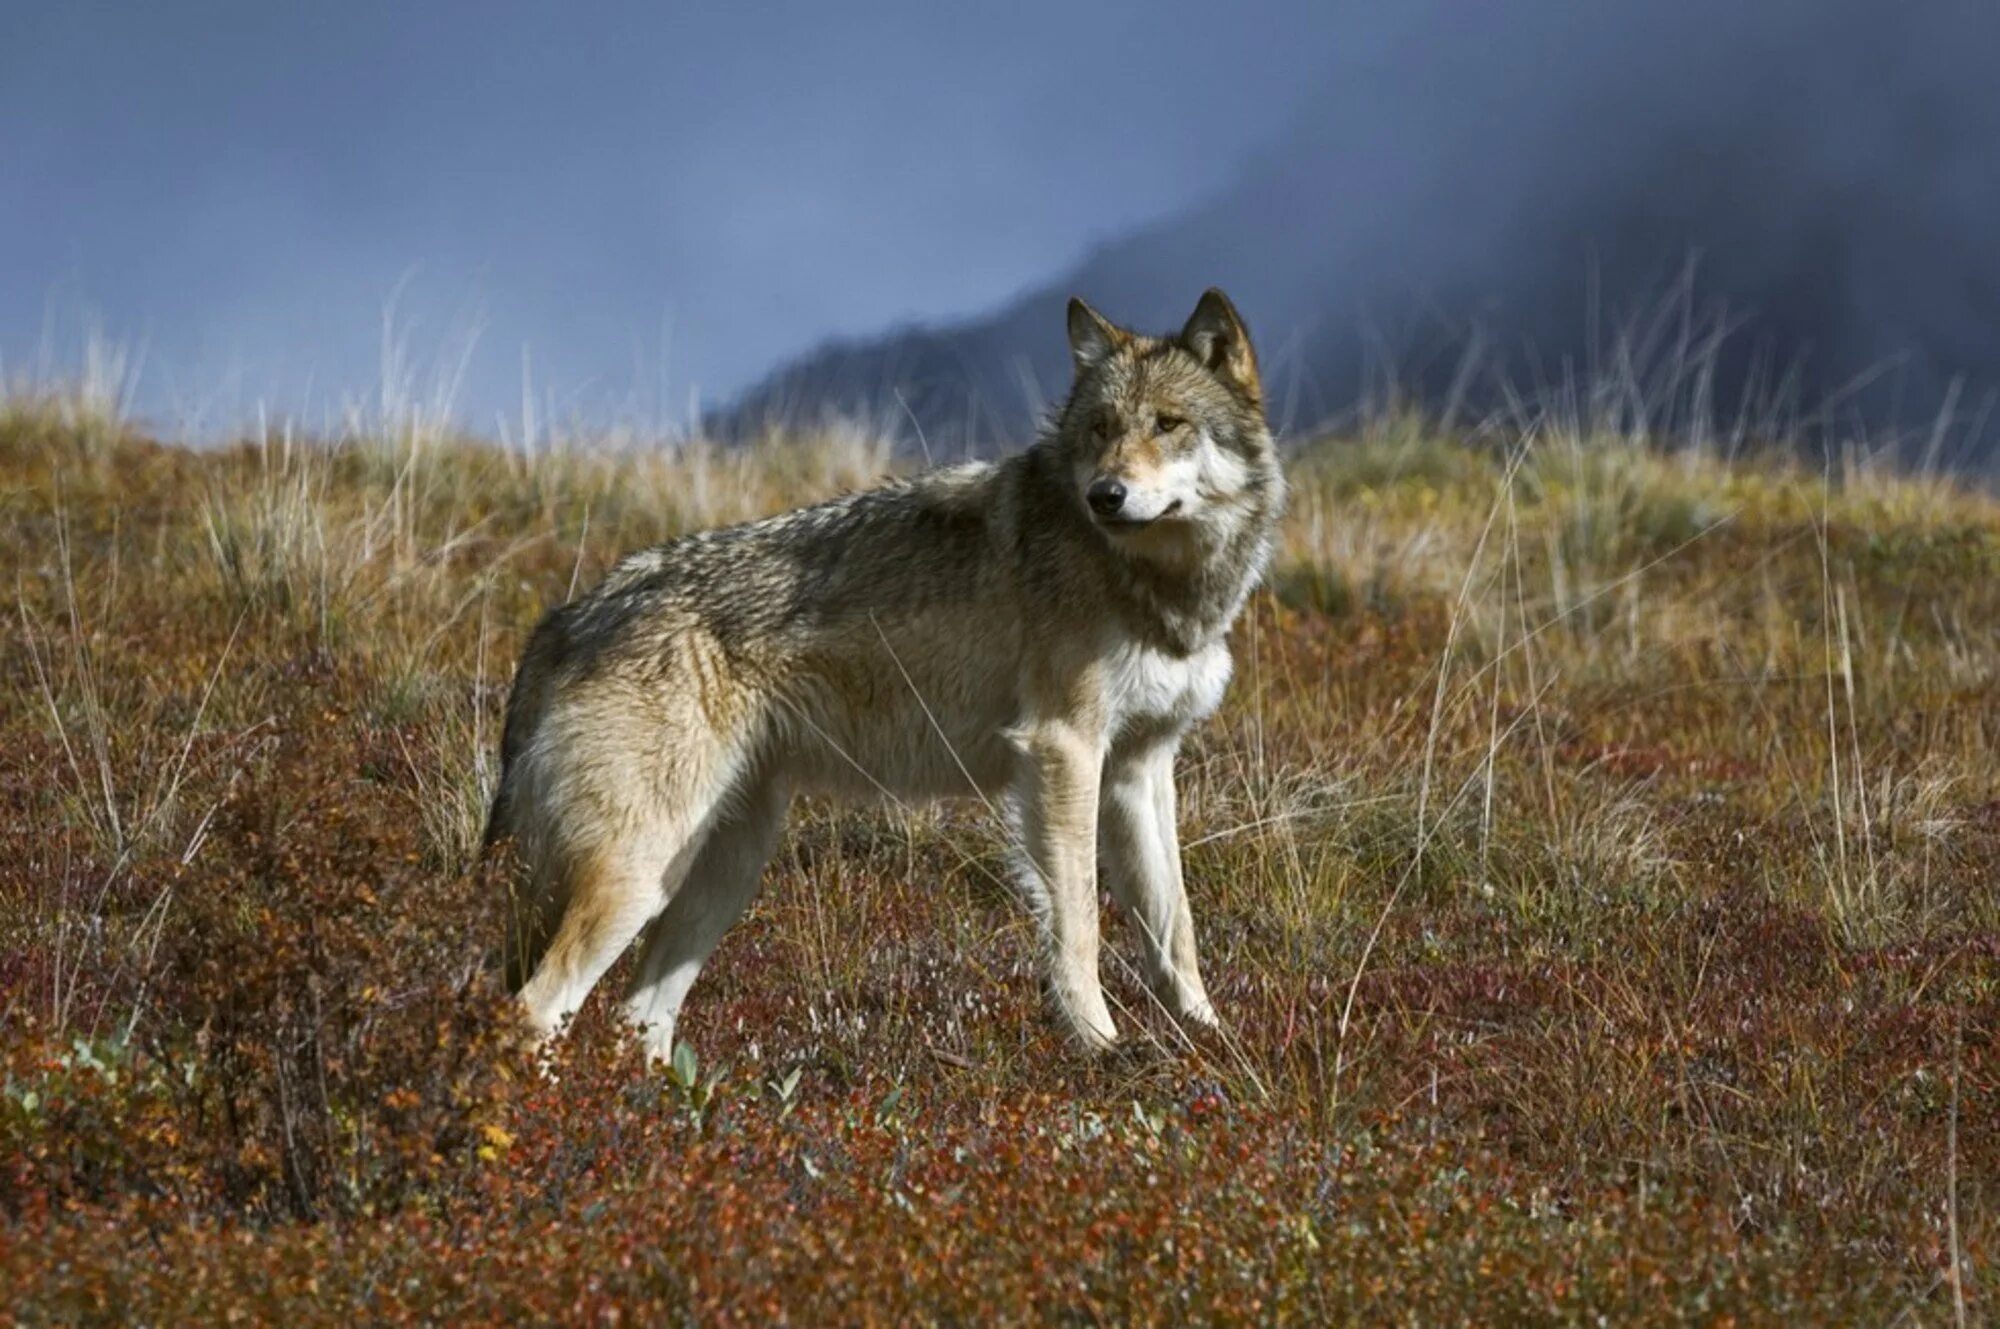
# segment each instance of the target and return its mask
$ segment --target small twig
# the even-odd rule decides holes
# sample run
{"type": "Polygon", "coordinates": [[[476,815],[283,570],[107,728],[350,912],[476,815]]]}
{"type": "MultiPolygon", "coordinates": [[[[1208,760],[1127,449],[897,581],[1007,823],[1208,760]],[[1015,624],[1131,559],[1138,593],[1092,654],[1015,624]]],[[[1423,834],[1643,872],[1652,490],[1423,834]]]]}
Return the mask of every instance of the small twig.
{"type": "Polygon", "coordinates": [[[1955,1017],[1947,1138],[1947,1209],[1949,1260],[1948,1276],[1953,1296],[1954,1324],[1961,1329],[1968,1323],[1964,1284],[1964,1257],[1961,1246],[1958,1193],[1958,1133],[1962,1063],[1963,1011],[1961,1007],[1955,1017]]]}

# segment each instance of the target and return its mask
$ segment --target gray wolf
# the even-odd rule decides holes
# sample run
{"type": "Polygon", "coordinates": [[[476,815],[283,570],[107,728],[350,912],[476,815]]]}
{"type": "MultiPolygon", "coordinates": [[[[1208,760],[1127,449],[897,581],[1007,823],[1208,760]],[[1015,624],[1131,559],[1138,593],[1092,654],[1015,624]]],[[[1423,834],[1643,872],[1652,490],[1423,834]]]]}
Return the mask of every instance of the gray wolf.
{"type": "Polygon", "coordinates": [[[1087,1049],[1109,1049],[1118,1035],[1098,980],[1098,874],[1135,924],[1147,981],[1173,1016],[1202,1025],[1217,1021],[1201,976],[1177,843],[1174,759],[1185,731],[1217,707],[1232,669],[1225,635],[1268,562],[1285,492],[1250,337],[1229,299],[1210,289],[1177,335],[1149,337],[1112,324],[1079,299],[1067,308],[1074,386],[1033,445],[1001,462],[951,467],[764,520],[691,535],[624,558],[592,591],[546,615],[527,642],[510,695],[487,843],[511,840],[516,853],[504,961],[531,1039],[552,1034],[633,941],[642,940],[627,1010],[654,1055],[671,1056],[677,1013],[705,961],[752,900],[795,793],[902,800],[978,796],[1007,809],[1023,888],[1039,920],[1048,988],[1067,1027],[1087,1049]]]}

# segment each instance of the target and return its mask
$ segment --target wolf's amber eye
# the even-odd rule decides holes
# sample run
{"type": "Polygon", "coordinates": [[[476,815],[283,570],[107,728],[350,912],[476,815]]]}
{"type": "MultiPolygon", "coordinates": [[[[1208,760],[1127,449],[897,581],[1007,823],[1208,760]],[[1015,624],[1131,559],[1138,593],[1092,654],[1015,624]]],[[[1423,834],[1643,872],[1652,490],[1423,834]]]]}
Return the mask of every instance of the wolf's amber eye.
{"type": "Polygon", "coordinates": [[[1163,435],[1172,433],[1184,426],[1186,422],[1184,418],[1178,416],[1162,414],[1156,418],[1156,433],[1163,435]]]}

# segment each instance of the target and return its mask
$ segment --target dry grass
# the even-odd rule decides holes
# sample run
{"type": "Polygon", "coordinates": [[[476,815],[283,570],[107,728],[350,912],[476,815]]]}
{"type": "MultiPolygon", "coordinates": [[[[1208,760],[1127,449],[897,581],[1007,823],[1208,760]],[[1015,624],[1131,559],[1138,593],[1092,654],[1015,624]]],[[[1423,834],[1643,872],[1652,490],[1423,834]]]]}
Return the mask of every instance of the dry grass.
{"type": "Polygon", "coordinates": [[[1541,426],[1444,438],[1410,417],[1302,450],[1279,567],[1238,632],[1238,685],[1182,765],[1187,866],[1227,1037],[1185,1047],[1116,957],[1107,972],[1139,1048],[1111,1066],[1074,1057],[1039,1011],[1026,918],[1000,882],[1003,846],[973,810],[858,815],[803,807],[762,900],[704,976],[685,1023],[699,1054],[665,1077],[639,1068],[595,1002],[547,1084],[496,1049],[491,968],[498,900],[469,869],[508,670],[535,615],[634,546],[866,483],[891,462],[867,436],[773,437],[747,449],[505,451],[450,437],[416,416],[332,442],[271,434],[208,453],[153,446],[122,425],[108,365],[94,387],[0,404],[0,538],[15,576],[0,713],[0,1275],[21,1318],[580,1318],[609,1312],[804,1319],[1966,1319],[1988,1306],[2000,1156],[2000,504],[1940,480],[1716,458],[1541,426]]]}

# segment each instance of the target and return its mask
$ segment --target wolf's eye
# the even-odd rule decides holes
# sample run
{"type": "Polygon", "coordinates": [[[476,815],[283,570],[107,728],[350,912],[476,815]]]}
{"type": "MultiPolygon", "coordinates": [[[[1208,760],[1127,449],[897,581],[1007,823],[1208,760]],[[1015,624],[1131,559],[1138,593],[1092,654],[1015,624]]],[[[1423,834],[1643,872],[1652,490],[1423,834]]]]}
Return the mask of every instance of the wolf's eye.
{"type": "Polygon", "coordinates": [[[1172,415],[1162,414],[1156,418],[1156,433],[1163,435],[1172,433],[1184,426],[1186,422],[1184,418],[1172,415]]]}
{"type": "Polygon", "coordinates": [[[1091,425],[1092,432],[1095,437],[1101,440],[1109,438],[1113,430],[1113,421],[1107,416],[1098,416],[1091,425]]]}

